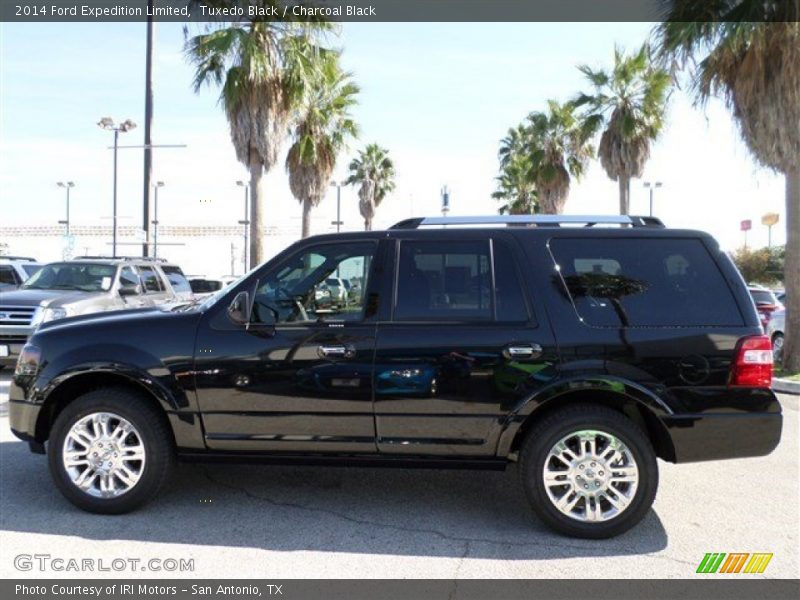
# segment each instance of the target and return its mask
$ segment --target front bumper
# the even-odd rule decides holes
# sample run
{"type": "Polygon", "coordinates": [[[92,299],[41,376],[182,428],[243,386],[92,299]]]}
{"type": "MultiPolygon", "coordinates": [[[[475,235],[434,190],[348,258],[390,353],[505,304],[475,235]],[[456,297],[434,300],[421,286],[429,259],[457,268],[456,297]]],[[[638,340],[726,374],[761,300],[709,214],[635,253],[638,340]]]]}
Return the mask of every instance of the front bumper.
{"type": "Polygon", "coordinates": [[[11,399],[9,402],[9,416],[10,428],[13,434],[20,439],[27,442],[32,442],[36,441],[36,425],[41,407],[41,405],[32,403],[22,400],[17,400],[11,399]]]}

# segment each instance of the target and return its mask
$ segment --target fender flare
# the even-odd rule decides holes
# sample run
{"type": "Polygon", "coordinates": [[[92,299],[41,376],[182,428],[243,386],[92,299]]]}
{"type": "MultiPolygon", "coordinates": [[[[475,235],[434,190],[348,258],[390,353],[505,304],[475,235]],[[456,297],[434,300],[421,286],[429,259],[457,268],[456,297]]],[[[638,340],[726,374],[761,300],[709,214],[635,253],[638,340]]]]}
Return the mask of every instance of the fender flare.
{"type": "MultiPolygon", "coordinates": [[[[641,385],[620,377],[605,375],[581,375],[555,381],[526,397],[517,404],[507,417],[499,438],[497,452],[498,456],[506,456],[510,453],[512,445],[524,423],[538,414],[546,407],[550,407],[561,397],[576,393],[597,392],[605,394],[614,394],[625,400],[633,402],[639,409],[656,418],[660,424],[662,418],[674,412],[656,393],[641,385]]],[[[672,440],[665,427],[662,433],[672,440]]]]}

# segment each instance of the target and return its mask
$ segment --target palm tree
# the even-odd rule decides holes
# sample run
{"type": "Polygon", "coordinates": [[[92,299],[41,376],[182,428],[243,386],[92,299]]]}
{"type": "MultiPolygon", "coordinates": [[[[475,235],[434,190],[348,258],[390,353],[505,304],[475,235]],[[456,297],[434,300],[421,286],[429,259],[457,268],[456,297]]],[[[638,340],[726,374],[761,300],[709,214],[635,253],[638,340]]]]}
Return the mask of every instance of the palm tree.
{"type": "Polygon", "coordinates": [[[606,125],[601,137],[598,152],[601,164],[610,178],[617,181],[619,185],[620,215],[630,214],[630,179],[641,177],[650,153],[651,142],[656,139],[664,125],[664,117],[671,81],[670,72],[652,62],[649,45],[645,44],[634,54],[626,55],[617,47],[614,52],[614,65],[612,71],[594,70],[585,65],[577,67],[595,88],[592,94],[580,94],[574,101],[577,106],[587,106],[588,112],[585,118],[591,127],[599,127],[602,122],[606,125]]]}
{"type": "MultiPolygon", "coordinates": [[[[237,159],[247,167],[250,173],[250,268],[263,262],[264,197],[261,185],[262,177],[277,163],[279,150],[287,136],[291,114],[326,52],[317,43],[319,33],[330,28],[329,24],[318,22],[253,21],[228,24],[211,24],[208,30],[187,40],[185,52],[195,67],[193,86],[196,93],[206,84],[221,86],[220,101],[226,114],[237,159]]],[[[229,7],[231,0],[210,0],[207,5],[229,7]]],[[[265,6],[277,4],[275,0],[261,0],[265,6]]]]}
{"type": "Polygon", "coordinates": [[[521,152],[515,154],[504,161],[501,155],[501,173],[496,177],[498,189],[491,196],[496,200],[506,202],[497,210],[501,214],[531,214],[538,211],[537,196],[534,183],[531,176],[531,164],[529,156],[521,152]]]}
{"type": "Polygon", "coordinates": [[[674,60],[676,67],[689,67],[698,101],[703,102],[710,96],[719,94],[725,99],[737,122],[743,139],[758,162],[784,175],[786,180],[786,220],[787,236],[784,275],[787,311],[783,366],[790,372],[800,371],[800,22],[800,5],[796,2],[767,2],[752,0],[707,4],[673,0],[664,23],[659,26],[656,35],[661,54],[674,60]]]}
{"type": "Polygon", "coordinates": [[[371,230],[375,211],[387,194],[395,189],[395,169],[387,150],[374,143],[366,146],[364,150],[360,151],[358,157],[352,160],[349,166],[349,175],[344,185],[360,185],[359,192],[359,207],[367,231],[371,230]]]}
{"type": "Polygon", "coordinates": [[[532,179],[538,192],[538,201],[543,214],[561,214],[568,197],[571,179],[578,179],[582,176],[588,160],[593,154],[593,148],[589,142],[594,130],[577,116],[575,106],[571,103],[562,104],[550,99],[547,112],[534,112],[528,116],[526,130],[529,136],[526,142],[530,157],[532,179]]]}
{"type": "Polygon", "coordinates": [[[312,208],[317,206],[326,192],[339,153],[344,147],[348,137],[358,137],[358,128],[350,113],[350,109],[357,103],[356,98],[360,88],[352,81],[352,73],[342,72],[339,62],[339,55],[331,53],[319,74],[319,79],[310,86],[297,111],[293,142],[286,159],[290,188],[293,194],[303,206],[302,237],[308,237],[310,229],[310,213],[312,208]]]}

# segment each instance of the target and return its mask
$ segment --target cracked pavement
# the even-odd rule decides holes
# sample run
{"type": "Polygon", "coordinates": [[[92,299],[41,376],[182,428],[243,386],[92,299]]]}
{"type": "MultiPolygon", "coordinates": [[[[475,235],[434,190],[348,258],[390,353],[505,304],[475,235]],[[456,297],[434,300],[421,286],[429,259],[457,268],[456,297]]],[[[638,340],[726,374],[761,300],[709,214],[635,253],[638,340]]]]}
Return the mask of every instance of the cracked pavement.
{"type": "Polygon", "coordinates": [[[654,508],[637,527],[616,539],[597,541],[570,539],[550,533],[527,508],[513,465],[505,472],[182,464],[159,498],[133,514],[112,517],[86,514],[68,504],[51,483],[45,458],[31,453],[9,433],[7,414],[8,373],[0,374],[0,577],[130,577],[389,578],[637,578],[692,577],[705,552],[771,552],[775,554],[763,577],[800,577],[800,509],[800,448],[798,440],[798,396],[780,396],[785,415],[783,441],[774,454],[762,458],[678,465],[659,462],[661,482],[654,508]],[[20,554],[46,554],[62,558],[194,559],[194,572],[101,572],[17,571],[13,559],[20,554]]]}

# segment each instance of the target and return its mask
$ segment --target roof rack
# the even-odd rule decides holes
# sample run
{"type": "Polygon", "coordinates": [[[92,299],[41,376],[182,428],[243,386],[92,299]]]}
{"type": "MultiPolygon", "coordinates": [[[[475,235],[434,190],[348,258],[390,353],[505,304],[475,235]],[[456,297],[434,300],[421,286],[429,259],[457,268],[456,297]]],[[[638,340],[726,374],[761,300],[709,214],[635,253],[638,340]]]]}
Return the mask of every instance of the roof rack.
{"type": "Polygon", "coordinates": [[[627,225],[633,227],[645,227],[664,228],[664,224],[658,218],[646,216],[611,215],[490,215],[489,216],[427,217],[406,219],[395,224],[389,229],[415,229],[426,226],[463,225],[519,226],[556,227],[566,224],[582,224],[588,228],[600,224],[627,225]]]}
{"type": "Polygon", "coordinates": [[[167,262],[165,258],[155,257],[129,256],[111,256],[89,255],[85,255],[83,256],[77,256],[72,258],[71,260],[108,260],[131,261],[137,261],[158,262],[160,263],[167,262]]]}
{"type": "Polygon", "coordinates": [[[12,260],[23,261],[33,262],[37,262],[36,258],[21,256],[16,256],[2,255],[1,254],[0,259],[12,260]]]}

